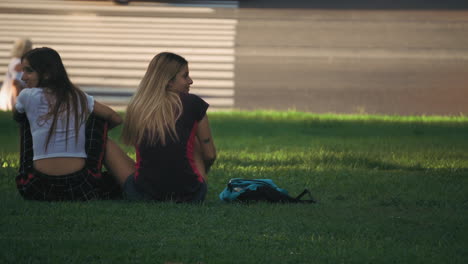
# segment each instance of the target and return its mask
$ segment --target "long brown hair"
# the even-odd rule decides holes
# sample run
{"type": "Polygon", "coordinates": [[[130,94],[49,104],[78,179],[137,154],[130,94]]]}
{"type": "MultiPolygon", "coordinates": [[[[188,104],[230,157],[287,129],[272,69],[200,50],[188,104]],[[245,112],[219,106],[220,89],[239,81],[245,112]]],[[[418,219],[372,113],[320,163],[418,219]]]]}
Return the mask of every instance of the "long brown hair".
{"type": "MultiPolygon", "coordinates": [[[[47,114],[41,117],[42,121],[52,119],[52,123],[45,144],[46,149],[55,130],[57,125],[57,121],[62,114],[66,114],[66,138],[68,138],[68,131],[71,112],[74,116],[75,134],[78,135],[80,126],[86,119],[89,114],[86,96],[81,90],[70,81],[60,56],[55,50],[45,47],[34,49],[24,54],[21,59],[28,61],[32,69],[38,73],[39,82],[37,86],[41,88],[45,89],[45,93],[51,95],[48,101],[49,105],[49,109],[47,114]]],[[[75,138],[77,143],[78,137],[75,138]]]]}
{"type": "Polygon", "coordinates": [[[176,54],[167,52],[163,52],[158,54],[152,59],[136,93],[131,100],[128,106],[122,132],[122,138],[123,142],[129,145],[139,145],[143,142],[150,145],[153,145],[159,142],[165,146],[168,136],[174,140],[178,140],[175,123],[182,113],[182,104],[178,92],[171,89],[170,83],[188,62],[182,57],[176,54]]]}

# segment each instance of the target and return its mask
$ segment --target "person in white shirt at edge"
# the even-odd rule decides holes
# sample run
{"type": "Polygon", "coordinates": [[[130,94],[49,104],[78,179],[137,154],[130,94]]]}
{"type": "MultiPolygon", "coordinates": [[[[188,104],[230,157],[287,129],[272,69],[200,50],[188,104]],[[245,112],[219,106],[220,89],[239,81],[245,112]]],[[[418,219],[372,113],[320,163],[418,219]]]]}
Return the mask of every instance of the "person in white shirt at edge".
{"type": "Polygon", "coordinates": [[[21,80],[22,75],[21,62],[21,56],[28,51],[32,49],[32,43],[29,39],[25,38],[20,38],[15,40],[11,53],[12,57],[8,65],[7,71],[4,78],[2,86],[0,90],[0,110],[7,111],[12,110],[16,100],[17,96],[22,89],[24,84],[21,80]]]}
{"type": "MultiPolygon", "coordinates": [[[[28,89],[23,89],[17,98],[14,113],[16,121],[21,120],[21,115],[26,115],[23,119],[28,121],[32,143],[27,141],[27,136],[23,130],[20,168],[20,173],[17,177],[16,181],[19,192],[26,199],[55,201],[56,200],[82,200],[110,198],[108,190],[114,188],[120,188],[118,184],[110,175],[100,172],[106,150],[107,128],[112,128],[122,123],[120,115],[110,108],[96,101],[90,96],[71,83],[59,54],[51,48],[44,47],[34,49],[24,54],[21,59],[23,70],[22,79],[28,89]],[[31,165],[27,166],[28,143],[32,149],[31,165]],[[101,138],[93,138],[98,131],[101,138]],[[94,162],[90,157],[98,157],[94,162]],[[97,126],[100,122],[107,125],[97,126]],[[94,118],[93,122],[89,122],[89,118],[94,118]],[[87,139],[89,130],[90,135],[87,139]]],[[[121,194],[120,189],[115,192],[121,194]]]]}

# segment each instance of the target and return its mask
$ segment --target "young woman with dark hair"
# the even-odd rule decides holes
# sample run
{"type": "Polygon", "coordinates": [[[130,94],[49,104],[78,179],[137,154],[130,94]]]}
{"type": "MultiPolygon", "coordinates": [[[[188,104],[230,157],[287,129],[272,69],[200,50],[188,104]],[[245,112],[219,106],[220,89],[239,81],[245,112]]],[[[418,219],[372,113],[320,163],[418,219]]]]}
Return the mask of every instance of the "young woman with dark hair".
{"type": "Polygon", "coordinates": [[[107,141],[107,129],[113,128],[122,122],[122,118],[110,108],[98,102],[77,87],[70,81],[60,56],[56,51],[50,48],[37,48],[25,53],[22,57],[23,74],[22,79],[28,89],[23,89],[17,98],[15,109],[16,120],[20,122],[22,143],[20,167],[20,173],[17,178],[17,186],[21,195],[26,199],[43,200],[83,200],[109,198],[114,195],[118,196],[120,192],[118,184],[108,175],[101,172],[107,141]]]}

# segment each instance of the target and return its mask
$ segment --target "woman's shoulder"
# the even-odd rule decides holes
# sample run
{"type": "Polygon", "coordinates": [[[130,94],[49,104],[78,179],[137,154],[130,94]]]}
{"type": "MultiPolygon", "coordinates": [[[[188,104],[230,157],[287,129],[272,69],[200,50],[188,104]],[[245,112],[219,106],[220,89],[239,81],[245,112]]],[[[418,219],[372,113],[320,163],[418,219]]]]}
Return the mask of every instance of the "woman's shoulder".
{"type": "Polygon", "coordinates": [[[22,94],[31,96],[35,96],[40,95],[44,93],[42,88],[25,88],[21,90],[20,95],[22,94]]]}
{"type": "Polygon", "coordinates": [[[15,105],[16,109],[20,111],[21,112],[25,111],[26,109],[30,109],[37,110],[36,107],[42,102],[44,97],[42,88],[26,88],[21,91],[16,99],[16,103],[15,105]]]}
{"type": "Polygon", "coordinates": [[[33,100],[40,100],[44,95],[43,89],[41,88],[26,88],[22,89],[18,96],[18,99],[16,100],[24,100],[28,97],[28,101],[33,100]]]}
{"type": "Polygon", "coordinates": [[[189,93],[183,93],[179,95],[181,96],[180,97],[182,102],[197,103],[201,103],[205,102],[201,97],[195,94],[189,93]]]}
{"type": "Polygon", "coordinates": [[[196,120],[200,120],[205,114],[209,106],[209,104],[202,99],[202,98],[197,95],[193,94],[181,94],[181,99],[183,106],[183,111],[185,115],[193,116],[196,120]]]}
{"type": "Polygon", "coordinates": [[[189,93],[190,94],[181,94],[181,100],[184,107],[187,106],[198,108],[208,108],[209,104],[203,99],[199,96],[198,95],[189,93]]]}
{"type": "Polygon", "coordinates": [[[196,95],[197,94],[187,93],[181,93],[178,95],[182,98],[190,99],[200,97],[196,95]]]}

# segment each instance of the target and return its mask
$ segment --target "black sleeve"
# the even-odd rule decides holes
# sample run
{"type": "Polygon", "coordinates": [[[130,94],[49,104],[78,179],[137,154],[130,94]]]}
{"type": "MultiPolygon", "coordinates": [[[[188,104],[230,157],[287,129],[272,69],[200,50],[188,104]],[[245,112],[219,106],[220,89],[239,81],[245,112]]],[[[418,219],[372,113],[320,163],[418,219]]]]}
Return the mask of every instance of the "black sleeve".
{"type": "Polygon", "coordinates": [[[188,94],[181,99],[187,103],[183,106],[187,108],[183,110],[185,111],[184,112],[187,110],[194,120],[195,120],[199,121],[203,119],[209,106],[209,104],[203,100],[203,99],[196,95],[192,94],[188,94]]]}

